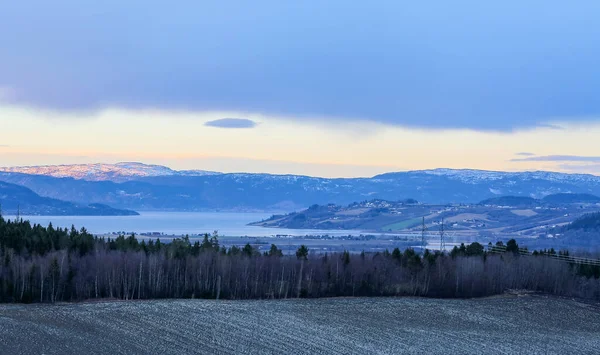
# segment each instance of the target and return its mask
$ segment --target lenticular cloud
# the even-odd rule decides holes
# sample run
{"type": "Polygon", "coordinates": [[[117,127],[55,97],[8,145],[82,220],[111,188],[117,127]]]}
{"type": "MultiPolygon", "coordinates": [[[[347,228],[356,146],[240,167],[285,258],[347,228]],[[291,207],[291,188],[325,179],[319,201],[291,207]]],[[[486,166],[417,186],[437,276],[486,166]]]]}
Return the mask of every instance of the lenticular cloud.
{"type": "Polygon", "coordinates": [[[254,121],[249,119],[239,118],[224,118],[210,121],[209,121],[204,124],[205,126],[221,128],[253,128],[258,124],[254,121]]]}

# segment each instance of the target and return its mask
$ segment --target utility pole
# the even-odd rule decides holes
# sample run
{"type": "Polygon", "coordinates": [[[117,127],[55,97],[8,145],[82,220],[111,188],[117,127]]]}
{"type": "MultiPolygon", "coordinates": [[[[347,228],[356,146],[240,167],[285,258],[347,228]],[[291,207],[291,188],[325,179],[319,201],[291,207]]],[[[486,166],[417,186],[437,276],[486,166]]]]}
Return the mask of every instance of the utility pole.
{"type": "Polygon", "coordinates": [[[444,230],[444,220],[442,217],[441,221],[440,230],[440,251],[443,252],[445,251],[445,247],[444,230]]]}
{"type": "Polygon", "coordinates": [[[422,222],[421,239],[421,243],[423,252],[425,252],[426,246],[425,234],[426,232],[425,219],[424,215],[422,218],[422,222]]]}
{"type": "Polygon", "coordinates": [[[20,205],[19,203],[17,207],[16,222],[19,223],[20,221],[20,205]]]}

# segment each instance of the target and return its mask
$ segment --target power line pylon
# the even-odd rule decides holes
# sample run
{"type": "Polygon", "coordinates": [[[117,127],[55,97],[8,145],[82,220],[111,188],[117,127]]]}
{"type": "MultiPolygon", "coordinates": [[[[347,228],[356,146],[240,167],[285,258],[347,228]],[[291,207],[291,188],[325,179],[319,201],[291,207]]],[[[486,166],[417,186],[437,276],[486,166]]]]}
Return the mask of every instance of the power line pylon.
{"type": "Polygon", "coordinates": [[[443,252],[444,252],[446,248],[445,245],[445,237],[444,232],[445,234],[444,227],[444,220],[442,217],[441,221],[440,230],[440,251],[443,252]]]}
{"type": "Polygon", "coordinates": [[[426,247],[426,236],[425,238],[426,232],[425,218],[423,215],[422,219],[422,223],[421,238],[421,244],[423,252],[425,251],[426,247]]]}

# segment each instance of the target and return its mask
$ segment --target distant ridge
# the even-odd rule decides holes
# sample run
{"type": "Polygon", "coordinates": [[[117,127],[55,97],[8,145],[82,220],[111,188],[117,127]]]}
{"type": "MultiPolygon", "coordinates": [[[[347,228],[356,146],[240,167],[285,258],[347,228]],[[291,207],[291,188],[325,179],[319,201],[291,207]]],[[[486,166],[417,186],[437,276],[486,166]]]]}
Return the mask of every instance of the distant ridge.
{"type": "Polygon", "coordinates": [[[97,204],[81,205],[52,198],[40,196],[29,189],[21,186],[0,181],[0,199],[1,213],[5,215],[16,215],[18,212],[22,215],[67,215],[110,216],[125,216],[138,215],[136,211],[116,209],[103,204],[97,204]]]}
{"type": "Polygon", "coordinates": [[[580,203],[587,204],[585,203],[591,204],[600,203],[600,197],[591,194],[581,193],[558,193],[545,196],[541,199],[536,199],[531,197],[517,196],[504,196],[491,198],[484,200],[479,203],[481,205],[510,206],[531,206],[543,204],[550,205],[554,204],[556,205],[580,203]]]}
{"type": "Polygon", "coordinates": [[[219,174],[215,172],[199,170],[192,170],[176,171],[164,166],[144,164],[137,162],[123,162],[114,164],[104,164],[100,163],[90,164],[55,165],[12,167],[0,167],[0,171],[4,172],[21,173],[35,175],[41,175],[61,178],[68,177],[91,181],[127,181],[145,177],[168,176],[200,176],[214,174],[219,174]]]}
{"type": "Polygon", "coordinates": [[[514,178],[533,180],[539,179],[542,180],[561,181],[568,180],[589,181],[600,182],[600,176],[591,174],[569,173],[546,171],[532,171],[514,172],[468,169],[460,169],[438,168],[436,169],[414,170],[403,172],[393,172],[377,175],[372,178],[387,179],[404,174],[424,174],[436,176],[444,176],[452,179],[470,183],[475,183],[485,181],[491,181],[514,178]]]}
{"type": "Polygon", "coordinates": [[[560,193],[558,194],[549,195],[543,198],[543,201],[547,203],[600,203],[600,197],[591,194],[581,193],[560,193]]]}
{"type": "MultiPolygon", "coordinates": [[[[286,174],[252,173],[226,173],[203,170],[175,170],[166,166],[136,162],[121,162],[113,164],[98,163],[82,164],[48,165],[32,166],[0,167],[0,172],[17,173],[48,176],[60,178],[68,177],[91,181],[126,181],[149,177],[190,176],[202,176],[227,174],[241,177],[248,175],[280,177],[297,178],[303,177],[321,179],[328,179],[306,175],[286,174]]],[[[392,172],[380,174],[369,178],[337,178],[341,179],[382,179],[387,180],[405,176],[417,176],[421,175],[445,177],[454,180],[472,184],[483,182],[489,182],[506,179],[516,178],[530,180],[571,181],[575,180],[600,183],[600,176],[589,174],[576,174],[545,171],[535,171],[513,172],[467,169],[435,168],[437,169],[414,170],[399,172],[392,172]]]]}
{"type": "Polygon", "coordinates": [[[528,197],[540,200],[549,195],[565,193],[594,195],[600,196],[600,176],[537,171],[533,172],[499,172],[495,171],[442,169],[386,173],[370,178],[326,178],[296,175],[283,175],[252,173],[220,173],[201,171],[178,171],[162,166],[137,163],[70,165],[50,167],[0,168],[0,180],[27,187],[42,196],[71,201],[80,204],[98,203],[116,207],[141,211],[199,211],[214,210],[247,211],[266,210],[276,212],[298,210],[316,204],[325,205],[330,203],[346,205],[354,202],[377,199],[396,201],[410,197],[424,203],[475,203],[492,198],[506,196],[528,197]]]}

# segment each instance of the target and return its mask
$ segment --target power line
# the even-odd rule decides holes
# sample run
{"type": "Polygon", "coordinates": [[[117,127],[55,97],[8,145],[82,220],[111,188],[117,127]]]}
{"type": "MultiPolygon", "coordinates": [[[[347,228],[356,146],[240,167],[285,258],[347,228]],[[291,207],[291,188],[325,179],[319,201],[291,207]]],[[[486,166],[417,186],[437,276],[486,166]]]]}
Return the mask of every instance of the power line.
{"type": "MultiPolygon", "coordinates": [[[[540,256],[547,257],[556,260],[570,263],[591,265],[596,266],[600,266],[600,259],[594,259],[579,257],[565,255],[544,253],[539,255],[540,256]]],[[[489,253],[505,253],[507,248],[503,245],[488,245],[487,249],[489,253]]],[[[535,256],[525,248],[518,248],[518,254],[524,256],[535,256]]]]}

